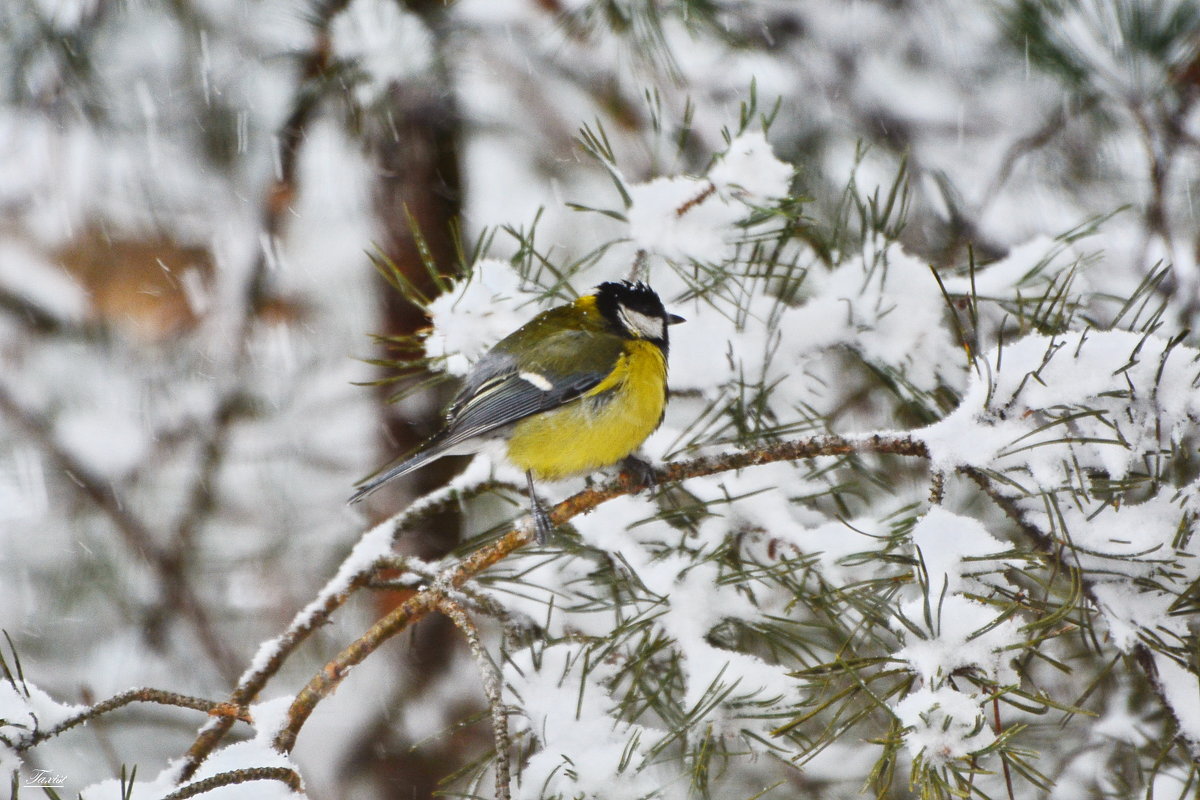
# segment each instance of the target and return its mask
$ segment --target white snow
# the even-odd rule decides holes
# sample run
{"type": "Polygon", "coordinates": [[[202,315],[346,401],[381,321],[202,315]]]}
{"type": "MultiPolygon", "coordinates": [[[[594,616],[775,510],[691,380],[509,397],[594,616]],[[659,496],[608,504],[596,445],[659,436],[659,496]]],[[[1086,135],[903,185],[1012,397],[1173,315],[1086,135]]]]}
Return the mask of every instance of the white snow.
{"type": "Polygon", "coordinates": [[[941,506],[933,506],[915,525],[911,534],[913,546],[918,550],[932,591],[941,592],[944,586],[947,592],[988,591],[987,583],[973,574],[980,571],[993,571],[1006,565],[1006,561],[987,558],[1007,549],[1006,545],[991,535],[977,519],[952,513],[941,506]]]}
{"type": "Polygon", "coordinates": [[[631,201],[627,214],[630,224],[630,236],[637,246],[666,258],[682,262],[693,261],[719,263],[731,255],[735,223],[746,215],[745,209],[727,202],[719,195],[711,182],[700,178],[679,176],[656,178],[648,182],[627,186],[631,201]]]}
{"type": "Polygon", "coordinates": [[[115,478],[124,475],[141,463],[150,444],[143,422],[116,408],[99,406],[97,407],[72,409],[58,419],[56,431],[63,448],[93,472],[102,476],[115,478]]]}
{"type": "Polygon", "coordinates": [[[169,766],[150,780],[136,780],[123,782],[118,778],[103,780],[87,786],[79,791],[79,796],[84,800],[147,800],[157,800],[169,794],[176,789],[175,780],[176,771],[169,766]]]}
{"type": "Polygon", "coordinates": [[[19,740],[34,732],[50,729],[85,710],[87,706],[60,703],[52,699],[50,695],[29,681],[17,679],[15,684],[5,679],[0,679],[0,730],[10,739],[19,740]]]}
{"type": "Polygon", "coordinates": [[[979,706],[979,698],[956,689],[948,680],[958,670],[968,669],[1001,685],[1016,685],[1020,679],[1010,662],[1018,655],[1023,640],[1020,622],[1016,617],[997,622],[999,609],[965,594],[987,597],[994,592],[989,583],[1008,584],[1003,576],[984,581],[982,574],[1002,570],[1008,562],[990,558],[1006,548],[977,521],[934,505],[916,524],[912,532],[912,544],[921,561],[918,576],[925,580],[921,592],[913,592],[901,603],[897,620],[892,624],[906,644],[894,654],[920,678],[919,686],[892,707],[906,728],[905,743],[911,753],[935,765],[967,756],[990,745],[995,740],[979,706]]]}
{"type": "MultiPolygon", "coordinates": [[[[189,780],[181,783],[178,779],[180,762],[176,761],[162,770],[150,781],[133,781],[132,800],[154,800],[195,783],[226,772],[263,767],[281,767],[296,770],[297,766],[286,756],[275,749],[272,744],[275,734],[286,723],[286,712],[294,698],[283,696],[250,706],[250,711],[256,733],[253,739],[234,743],[218,749],[204,761],[189,780]]],[[[268,779],[229,784],[204,793],[225,800],[299,800],[306,795],[293,792],[280,780],[268,779]]],[[[85,787],[80,793],[84,800],[122,800],[120,779],[109,779],[85,787]]]]}
{"type": "MultiPolygon", "coordinates": [[[[536,656],[527,649],[513,655],[503,674],[512,694],[522,702],[524,725],[541,746],[524,768],[513,797],[531,800],[560,795],[572,797],[642,797],[660,790],[667,776],[638,757],[630,745],[646,745],[666,733],[635,724],[615,723],[608,714],[616,703],[603,686],[604,664],[588,664],[578,650],[565,644],[541,648],[536,656]]],[[[513,718],[514,725],[520,725],[520,718],[513,718]]]]}
{"type": "Polygon", "coordinates": [[[1200,352],[1183,344],[1168,351],[1167,340],[1151,334],[1091,330],[1075,331],[1056,337],[1031,335],[980,356],[991,367],[983,374],[975,374],[957,411],[919,433],[930,446],[933,462],[943,470],[965,465],[1029,471],[1043,485],[1055,485],[1065,479],[1064,457],[1069,456],[1080,466],[1105,470],[1115,479],[1123,478],[1147,448],[1155,449],[1177,439],[1192,420],[1200,417],[1200,398],[1192,387],[1200,371],[1195,364],[1200,352]],[[1100,414],[1077,416],[1066,423],[1053,424],[1076,409],[1098,409],[1100,414]],[[1130,385],[1144,388],[1137,396],[1127,397],[1130,385]],[[1072,442],[1058,444],[1068,432],[1072,442]],[[982,437],[983,447],[972,448],[982,437]]]}
{"type": "Polygon", "coordinates": [[[99,0],[34,0],[34,4],[44,16],[56,29],[65,33],[74,31],[87,19],[94,13],[99,0]]]}
{"type": "Polygon", "coordinates": [[[0,287],[27,299],[40,309],[46,311],[63,320],[82,320],[90,310],[90,302],[85,290],[60,267],[50,262],[27,245],[9,240],[0,239],[0,287]]]}
{"type": "Polygon", "coordinates": [[[733,139],[725,153],[708,172],[708,177],[718,190],[753,204],[763,204],[786,196],[795,170],[791,165],[776,158],[773,149],[762,131],[749,131],[733,139]]]}
{"type": "Polygon", "coordinates": [[[717,264],[731,257],[740,234],[736,224],[750,215],[750,205],[763,204],[786,195],[794,169],[776,157],[762,132],[750,132],[735,138],[705,178],[682,175],[657,177],[647,182],[630,184],[626,186],[631,202],[627,212],[630,239],[640,248],[680,263],[692,261],[717,264]]]}
{"type": "Polygon", "coordinates": [[[335,56],[352,64],[366,79],[352,85],[354,95],[359,103],[368,104],[384,98],[391,87],[432,67],[433,53],[432,36],[418,15],[404,11],[401,6],[382,0],[353,0],[346,9],[334,17],[330,31],[331,46],[335,56]]]}
{"type": "Polygon", "coordinates": [[[922,688],[910,694],[893,708],[905,728],[905,746],[914,757],[920,757],[930,764],[939,765],[955,759],[964,758],[991,745],[996,739],[977,700],[948,687],[936,689],[922,688]]]}
{"type": "Polygon", "coordinates": [[[464,376],[470,366],[502,338],[515,330],[534,316],[537,309],[531,302],[534,296],[522,290],[520,276],[509,262],[496,259],[484,259],[473,265],[470,277],[464,281],[457,282],[453,290],[442,294],[431,303],[429,310],[433,326],[425,341],[426,354],[431,358],[444,358],[444,370],[452,375],[464,376]]]}
{"type": "Polygon", "coordinates": [[[1010,648],[1022,641],[1019,621],[1011,619],[996,623],[998,612],[995,608],[957,594],[947,593],[943,595],[939,586],[932,585],[928,602],[929,618],[926,617],[926,599],[922,597],[907,601],[900,607],[900,613],[919,633],[906,632],[907,644],[895,653],[895,657],[907,662],[910,668],[929,686],[939,686],[957,669],[974,668],[990,679],[1002,684],[1015,683],[1017,676],[1010,663],[1020,652],[1010,648]]]}

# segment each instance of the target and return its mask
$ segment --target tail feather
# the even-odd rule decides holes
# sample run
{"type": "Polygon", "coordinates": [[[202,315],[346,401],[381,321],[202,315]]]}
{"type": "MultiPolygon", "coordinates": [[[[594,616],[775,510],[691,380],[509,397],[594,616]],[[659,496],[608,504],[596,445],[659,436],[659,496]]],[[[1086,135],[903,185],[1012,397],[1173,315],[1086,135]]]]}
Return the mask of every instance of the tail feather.
{"type": "Polygon", "coordinates": [[[359,485],[354,493],[347,502],[353,504],[358,502],[391,480],[415,470],[434,460],[446,454],[444,450],[434,447],[418,453],[359,485]]]}

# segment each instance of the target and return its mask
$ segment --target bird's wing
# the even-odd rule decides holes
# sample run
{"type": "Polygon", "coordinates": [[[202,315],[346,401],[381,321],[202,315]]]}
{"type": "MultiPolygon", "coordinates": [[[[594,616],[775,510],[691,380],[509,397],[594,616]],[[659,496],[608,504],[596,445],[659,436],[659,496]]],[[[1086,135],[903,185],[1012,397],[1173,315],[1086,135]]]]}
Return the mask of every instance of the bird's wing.
{"type": "Polygon", "coordinates": [[[621,354],[622,341],[617,336],[593,331],[567,330],[540,337],[532,353],[523,351],[521,367],[505,346],[512,340],[504,341],[476,363],[449,409],[447,427],[406,459],[359,485],[350,502],[356,502],[389,480],[412,471],[444,455],[454,454],[456,446],[537,413],[549,410],[577,398],[596,386],[611,372],[621,354]]]}
{"type": "Polygon", "coordinates": [[[618,337],[587,331],[572,330],[553,334],[538,343],[535,353],[524,355],[521,367],[513,356],[501,350],[493,351],[479,363],[450,408],[448,427],[437,445],[446,448],[511,424],[531,415],[553,409],[582,395],[600,383],[611,371],[620,355],[622,343],[618,337]],[[581,353],[587,353],[586,364],[581,357],[581,353]]]}

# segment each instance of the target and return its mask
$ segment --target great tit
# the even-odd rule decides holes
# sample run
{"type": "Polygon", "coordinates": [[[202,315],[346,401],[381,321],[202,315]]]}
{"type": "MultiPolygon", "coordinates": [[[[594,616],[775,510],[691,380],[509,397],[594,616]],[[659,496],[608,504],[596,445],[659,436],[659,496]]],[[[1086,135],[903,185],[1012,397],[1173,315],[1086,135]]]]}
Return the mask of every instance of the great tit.
{"type": "Polygon", "coordinates": [[[509,461],[525,471],[538,541],[545,542],[551,524],[534,491],[533,480],[554,480],[589,473],[628,458],[662,422],[667,398],[668,326],[685,320],[666,311],[660,298],[645,282],[605,282],[573,302],[544,311],[497,344],[471,368],[447,412],[445,427],[404,460],[358,486],[350,501],[355,503],[387,482],[442,457],[478,452],[487,442],[503,440],[509,461]]]}

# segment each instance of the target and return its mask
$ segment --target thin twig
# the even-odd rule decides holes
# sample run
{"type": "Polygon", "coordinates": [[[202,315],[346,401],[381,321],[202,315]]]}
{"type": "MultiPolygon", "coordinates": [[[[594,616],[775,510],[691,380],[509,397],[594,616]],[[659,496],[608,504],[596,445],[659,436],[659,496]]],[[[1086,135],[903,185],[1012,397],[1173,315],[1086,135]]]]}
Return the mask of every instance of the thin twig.
{"type": "Polygon", "coordinates": [[[8,313],[35,333],[88,340],[99,338],[104,334],[104,325],[89,321],[79,321],[62,317],[31,299],[0,285],[0,310],[8,313]]]}
{"type": "Polygon", "coordinates": [[[187,785],[161,798],[161,800],[183,800],[226,786],[264,780],[273,780],[283,782],[294,792],[298,793],[304,790],[300,775],[293,769],[286,767],[254,767],[227,771],[187,785]]]}
{"type": "Polygon", "coordinates": [[[1056,108],[1049,113],[1039,126],[1013,142],[1002,156],[999,167],[982,195],[981,212],[993,202],[1012,175],[1019,161],[1027,155],[1045,146],[1073,120],[1080,118],[1097,104],[1098,97],[1088,96],[1082,99],[1079,105],[1069,108],[1056,108]]]}
{"type": "Polygon", "coordinates": [[[931,478],[929,497],[929,503],[932,505],[941,505],[944,499],[945,493],[945,472],[941,470],[933,470],[931,478]]]}
{"type": "Polygon", "coordinates": [[[214,716],[247,722],[251,721],[248,710],[242,706],[236,706],[224,701],[214,701],[151,688],[141,688],[128,690],[96,704],[50,728],[35,731],[28,739],[15,745],[14,750],[21,752],[77,726],[90,721],[104,714],[130,704],[140,702],[173,706],[203,711],[214,716]]]}
{"type": "Polygon", "coordinates": [[[443,597],[437,608],[451,620],[464,635],[481,674],[483,688],[491,711],[496,758],[495,771],[496,800],[511,800],[510,786],[511,774],[509,755],[511,744],[508,728],[507,710],[503,702],[501,677],[497,668],[480,642],[478,630],[461,605],[447,597],[443,597]]]}
{"type": "MultiPolygon", "coordinates": [[[[271,677],[275,675],[289,656],[314,631],[326,623],[335,610],[343,605],[356,590],[367,583],[375,571],[373,564],[356,574],[347,582],[343,591],[329,594],[318,608],[307,609],[295,618],[286,633],[268,643],[271,648],[270,655],[254,668],[244,674],[230,696],[229,703],[236,706],[251,703],[271,677]]],[[[216,717],[203,727],[187,752],[180,770],[180,780],[188,780],[232,726],[233,720],[226,717],[216,717]]]]}

